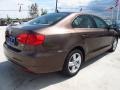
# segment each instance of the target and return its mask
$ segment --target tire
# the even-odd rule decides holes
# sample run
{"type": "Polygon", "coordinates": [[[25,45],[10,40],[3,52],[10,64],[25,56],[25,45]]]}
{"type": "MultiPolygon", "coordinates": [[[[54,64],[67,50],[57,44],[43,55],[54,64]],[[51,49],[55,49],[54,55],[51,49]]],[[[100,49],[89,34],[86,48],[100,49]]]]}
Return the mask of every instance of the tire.
{"type": "Polygon", "coordinates": [[[83,59],[83,55],[81,51],[77,49],[76,49],[72,51],[71,51],[66,58],[63,68],[62,72],[63,74],[71,77],[75,75],[79,72],[83,59]]]}
{"type": "Polygon", "coordinates": [[[116,37],[115,37],[113,42],[112,45],[111,49],[108,51],[113,52],[116,50],[118,42],[118,38],[116,37]]]}

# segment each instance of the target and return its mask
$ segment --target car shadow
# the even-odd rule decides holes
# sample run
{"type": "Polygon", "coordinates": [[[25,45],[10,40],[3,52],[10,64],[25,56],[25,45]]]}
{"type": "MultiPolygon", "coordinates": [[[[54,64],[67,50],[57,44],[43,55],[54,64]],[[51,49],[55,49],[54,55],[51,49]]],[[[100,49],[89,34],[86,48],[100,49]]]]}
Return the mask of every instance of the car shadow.
{"type": "Polygon", "coordinates": [[[14,64],[9,61],[4,62],[0,63],[0,90],[39,90],[41,89],[57,83],[64,81],[68,79],[70,78],[60,75],[62,74],[56,73],[40,74],[34,74],[23,71],[20,67],[14,64]]]}
{"type": "Polygon", "coordinates": [[[91,64],[96,62],[105,56],[111,53],[109,52],[105,52],[101,54],[83,63],[83,64],[81,68],[82,69],[83,69],[89,65],[91,65],[91,64]]]}
{"type": "MultiPolygon", "coordinates": [[[[56,84],[64,81],[68,79],[70,78],[68,77],[66,77],[58,73],[54,73],[42,74],[34,74],[28,73],[24,71],[18,66],[14,64],[9,61],[5,61],[5,62],[0,63],[0,90],[40,90],[40,89],[48,87],[48,86],[56,84]]],[[[101,55],[100,55],[95,58],[88,61],[83,64],[82,69],[91,64],[95,62],[101,58],[108,54],[109,53],[105,53],[101,55]]]]}

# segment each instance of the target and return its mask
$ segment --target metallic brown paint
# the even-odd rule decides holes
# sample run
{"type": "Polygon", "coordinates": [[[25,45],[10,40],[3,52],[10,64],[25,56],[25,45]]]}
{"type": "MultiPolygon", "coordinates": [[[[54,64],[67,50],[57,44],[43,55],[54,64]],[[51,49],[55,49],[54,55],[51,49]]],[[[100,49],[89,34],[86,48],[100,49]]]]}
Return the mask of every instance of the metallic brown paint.
{"type": "MultiPolygon", "coordinates": [[[[5,54],[8,58],[10,60],[36,73],[44,73],[58,71],[62,70],[64,63],[66,57],[71,50],[77,47],[81,48],[84,50],[85,60],[87,60],[96,56],[110,49],[112,45],[113,40],[116,33],[114,30],[109,30],[94,28],[73,28],[72,26],[72,22],[75,18],[76,17],[80,15],[85,15],[87,14],[73,13],[71,14],[56,24],[51,26],[49,26],[42,28],[34,30],[34,32],[36,32],[45,35],[45,40],[44,44],[35,47],[27,45],[18,44],[18,46],[13,46],[11,47],[20,50],[20,52],[15,51],[10,48],[6,43],[5,41],[4,46],[4,50],[5,54]]],[[[28,32],[27,30],[22,30],[19,25],[19,29],[18,27],[12,27],[7,30],[11,29],[12,31],[12,35],[16,37],[18,34],[28,32]]],[[[29,30],[29,25],[28,28],[29,30]]]]}

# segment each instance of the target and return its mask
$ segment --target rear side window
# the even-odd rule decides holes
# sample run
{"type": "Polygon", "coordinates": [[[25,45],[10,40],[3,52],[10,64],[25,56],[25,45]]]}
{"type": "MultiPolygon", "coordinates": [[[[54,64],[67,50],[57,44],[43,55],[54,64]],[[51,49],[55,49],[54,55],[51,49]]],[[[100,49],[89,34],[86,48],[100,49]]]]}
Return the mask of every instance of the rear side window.
{"type": "Polygon", "coordinates": [[[97,28],[106,28],[107,27],[107,23],[106,25],[105,21],[98,17],[94,16],[93,17],[93,18],[96,24],[97,28]]]}
{"type": "Polygon", "coordinates": [[[84,15],[85,16],[79,16],[73,21],[72,26],[75,28],[94,28],[93,22],[92,21],[89,17],[84,15]]]}

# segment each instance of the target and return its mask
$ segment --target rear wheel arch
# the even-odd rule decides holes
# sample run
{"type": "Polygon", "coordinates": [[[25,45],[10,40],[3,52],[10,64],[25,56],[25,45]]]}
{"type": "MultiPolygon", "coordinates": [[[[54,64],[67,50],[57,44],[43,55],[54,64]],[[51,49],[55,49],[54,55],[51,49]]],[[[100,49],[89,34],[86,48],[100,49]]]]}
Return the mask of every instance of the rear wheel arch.
{"type": "MultiPolygon", "coordinates": [[[[85,52],[84,48],[80,46],[77,46],[73,48],[68,52],[66,57],[64,58],[66,59],[70,52],[71,52],[76,49],[81,51],[83,55],[83,63],[85,60],[85,52]]],[[[65,62],[65,61],[64,60],[64,62],[65,62]]]]}
{"type": "Polygon", "coordinates": [[[85,50],[80,46],[76,46],[78,47],[74,47],[71,51],[72,51],[76,49],[80,50],[82,52],[83,56],[83,61],[85,61],[85,50]]]}

